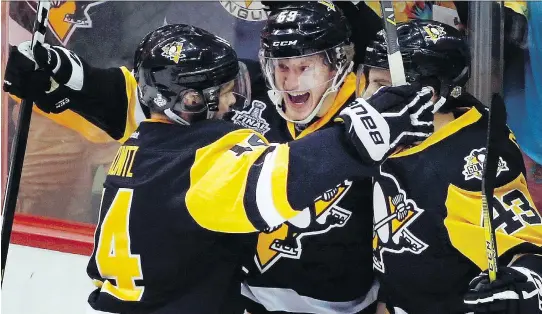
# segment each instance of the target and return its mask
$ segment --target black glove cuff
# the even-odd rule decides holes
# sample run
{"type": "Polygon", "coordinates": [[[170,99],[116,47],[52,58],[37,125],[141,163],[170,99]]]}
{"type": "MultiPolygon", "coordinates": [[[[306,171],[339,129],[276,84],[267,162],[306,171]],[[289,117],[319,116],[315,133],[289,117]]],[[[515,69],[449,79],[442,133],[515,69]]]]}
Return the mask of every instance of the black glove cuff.
{"type": "Polygon", "coordinates": [[[47,71],[51,75],[55,74],[53,72],[57,67],[59,63],[58,55],[51,49],[44,47],[41,43],[37,42],[33,48],[33,52],[35,60],[39,67],[47,71]]]}

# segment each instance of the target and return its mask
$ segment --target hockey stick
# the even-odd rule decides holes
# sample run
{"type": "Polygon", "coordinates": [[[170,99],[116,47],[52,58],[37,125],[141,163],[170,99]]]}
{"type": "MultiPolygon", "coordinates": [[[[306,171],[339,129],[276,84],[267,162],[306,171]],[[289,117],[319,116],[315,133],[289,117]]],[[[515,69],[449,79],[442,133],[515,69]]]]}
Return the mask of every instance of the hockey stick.
{"type": "Polygon", "coordinates": [[[499,159],[499,141],[506,137],[506,110],[502,95],[504,29],[503,6],[501,2],[494,2],[491,4],[492,24],[492,41],[491,54],[492,82],[492,89],[491,103],[489,111],[486,146],[486,157],[483,165],[482,184],[482,202],[483,222],[486,254],[488,261],[488,273],[490,282],[494,281],[497,277],[498,266],[497,263],[498,254],[495,231],[492,225],[493,217],[493,213],[494,191],[499,159]]]}
{"type": "MultiPolygon", "coordinates": [[[[7,183],[2,213],[1,248],[1,278],[0,285],[3,284],[4,275],[10,240],[18,195],[28,136],[33,104],[33,99],[23,99],[21,104],[16,133],[13,140],[7,183]]],[[[45,36],[48,24],[48,19],[50,6],[50,2],[40,0],[38,3],[36,18],[33,28],[32,49],[36,42],[44,43],[45,36]]]]}
{"type": "Polygon", "coordinates": [[[488,271],[490,282],[494,281],[497,277],[497,259],[498,255],[495,231],[492,225],[493,217],[493,208],[495,181],[498,168],[499,154],[495,149],[495,145],[499,145],[499,139],[502,139],[502,132],[506,127],[506,112],[504,102],[502,98],[498,93],[494,93],[492,98],[488,121],[488,128],[486,144],[486,157],[483,164],[482,187],[482,200],[483,222],[486,254],[488,261],[488,271]]]}
{"type": "Polygon", "coordinates": [[[389,68],[393,87],[394,86],[406,85],[405,69],[404,69],[402,56],[400,50],[397,33],[393,3],[392,1],[380,1],[381,11],[386,35],[388,58],[389,68]]]}

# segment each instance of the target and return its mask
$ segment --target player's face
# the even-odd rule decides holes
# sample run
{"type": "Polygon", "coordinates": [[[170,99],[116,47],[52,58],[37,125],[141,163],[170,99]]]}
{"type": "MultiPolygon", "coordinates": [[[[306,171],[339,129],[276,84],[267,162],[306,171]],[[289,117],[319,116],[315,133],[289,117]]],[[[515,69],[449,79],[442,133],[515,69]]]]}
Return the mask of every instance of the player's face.
{"type": "Polygon", "coordinates": [[[278,90],[283,91],[283,100],[285,107],[285,113],[287,117],[293,120],[302,120],[309,116],[318,103],[325,92],[331,84],[331,80],[333,79],[336,72],[330,70],[330,67],[324,63],[323,56],[319,54],[305,57],[279,59],[275,61],[274,68],[274,76],[275,84],[278,90]]]}
{"type": "Polygon", "coordinates": [[[371,68],[369,71],[368,80],[368,84],[363,95],[364,100],[370,97],[380,88],[384,86],[392,86],[391,77],[389,70],[375,68],[371,68]]]}
{"type": "Polygon", "coordinates": [[[229,112],[231,107],[236,103],[236,98],[234,92],[234,81],[230,81],[221,87],[220,91],[219,100],[218,111],[214,117],[221,120],[225,113],[229,112]]]}

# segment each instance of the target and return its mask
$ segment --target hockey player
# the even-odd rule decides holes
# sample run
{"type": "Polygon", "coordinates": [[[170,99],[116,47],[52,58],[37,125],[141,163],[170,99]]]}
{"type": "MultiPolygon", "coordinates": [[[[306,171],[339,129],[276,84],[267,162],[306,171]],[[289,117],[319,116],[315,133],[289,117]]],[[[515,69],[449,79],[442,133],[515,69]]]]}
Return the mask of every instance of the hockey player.
{"type": "MultiPolygon", "coordinates": [[[[282,313],[374,313],[374,305],[378,288],[371,267],[371,245],[372,223],[369,217],[371,202],[371,180],[346,180],[318,198],[313,205],[306,209],[305,217],[313,217],[312,221],[298,219],[289,221],[273,232],[259,234],[256,253],[251,264],[245,266],[250,273],[241,291],[247,298],[247,312],[254,314],[273,312],[282,313]]],[[[340,8],[330,1],[311,2],[267,3],[270,7],[268,19],[261,33],[261,46],[259,55],[263,78],[269,89],[268,95],[252,93],[252,108],[256,105],[264,107],[260,118],[269,126],[265,134],[270,141],[285,142],[304,138],[316,131],[329,128],[341,110],[355,98],[356,80],[352,72],[354,53],[351,27],[340,8]]],[[[250,109],[235,113],[232,122],[243,125],[243,118],[251,113],[250,109]]],[[[321,161],[326,164],[329,157],[321,161]]]]}
{"type": "MultiPolygon", "coordinates": [[[[255,253],[251,262],[246,264],[248,279],[242,290],[248,301],[247,310],[254,314],[270,311],[280,311],[292,313],[345,313],[372,312],[378,290],[371,267],[372,259],[372,222],[368,216],[371,212],[371,181],[367,179],[345,179],[326,190],[294,220],[259,234],[255,253]]],[[[234,111],[229,119],[238,125],[258,131],[271,142],[284,143],[296,140],[304,141],[312,133],[330,128],[341,110],[355,99],[356,77],[351,71],[353,63],[353,49],[349,24],[339,8],[329,1],[314,2],[294,2],[271,8],[270,16],[262,33],[261,60],[264,78],[272,89],[273,103],[265,92],[256,94],[263,86],[254,81],[253,85],[252,101],[246,109],[234,111]]],[[[139,107],[135,97],[128,97],[117,92],[126,88],[128,96],[134,94],[136,89],[132,74],[128,70],[110,69],[99,72],[83,63],[85,84],[80,92],[64,86],[58,87],[59,92],[45,95],[40,107],[44,111],[54,113],[64,110],[75,111],[121,141],[128,139],[138,122],[148,114],[146,106],[139,107]],[[111,82],[107,84],[89,83],[90,77],[97,82],[111,82]]],[[[326,155],[319,160],[319,164],[306,169],[315,176],[320,173],[316,181],[331,181],[320,172],[328,170],[336,160],[323,140],[318,149],[326,155]]],[[[77,68],[77,62],[66,58],[67,69],[61,66],[54,76],[70,85],[84,74],[73,74],[70,66],[77,68]]],[[[311,190],[299,185],[294,193],[312,196],[311,190]]],[[[407,99],[410,94],[394,94],[396,104],[407,99]]],[[[431,131],[417,133],[422,141],[431,131]]],[[[382,101],[395,92],[383,93],[382,101]]],[[[46,53],[42,60],[49,60],[46,53]]]]}
{"type": "MultiPolygon", "coordinates": [[[[442,107],[435,115],[435,133],[417,145],[406,147],[393,155],[384,163],[374,181],[374,220],[373,249],[374,268],[380,280],[382,298],[390,313],[488,313],[527,314],[542,313],[542,220],[534,205],[526,185],[524,167],[520,151],[513,135],[509,130],[500,130],[498,146],[499,158],[496,182],[493,225],[495,229],[500,267],[497,280],[490,284],[487,275],[487,263],[481,207],[481,181],[485,156],[488,113],[484,106],[462,90],[468,78],[470,64],[468,47],[458,30],[445,24],[432,21],[412,21],[398,26],[397,31],[408,82],[420,82],[437,87],[442,107]]],[[[360,74],[367,76],[368,85],[364,96],[368,97],[381,87],[391,85],[384,31],[367,49],[365,68],[360,74]]]]}
{"type": "MultiPolygon", "coordinates": [[[[72,52],[60,47],[37,46],[32,53],[27,42],[11,49],[3,89],[20,97],[32,97],[44,111],[74,110],[124,143],[109,170],[104,189],[94,249],[86,271],[98,287],[88,298],[93,309],[116,313],[240,313],[241,264],[246,253],[253,254],[257,231],[275,230],[285,221],[305,214],[319,194],[323,203],[333,199],[342,182],[373,174],[373,168],[385,159],[397,138],[416,140],[415,136],[402,136],[402,125],[413,125],[406,130],[418,130],[411,121],[415,118],[423,119],[432,108],[427,104],[432,94],[426,88],[419,94],[412,86],[382,91],[369,107],[354,103],[345,117],[346,128],[338,124],[287,144],[270,144],[260,133],[218,120],[238,99],[233,93],[235,86],[248,86],[234,51],[226,41],[203,30],[185,25],[167,25],[145,36],[134,57],[134,76],[124,68],[94,69],[72,52]],[[134,111],[139,101],[150,113],[151,119],[143,120],[135,132],[134,111]],[[378,112],[408,112],[385,119],[378,112]],[[43,70],[35,71],[33,57],[43,70]]],[[[310,223],[313,216],[300,218],[310,223]]]]}

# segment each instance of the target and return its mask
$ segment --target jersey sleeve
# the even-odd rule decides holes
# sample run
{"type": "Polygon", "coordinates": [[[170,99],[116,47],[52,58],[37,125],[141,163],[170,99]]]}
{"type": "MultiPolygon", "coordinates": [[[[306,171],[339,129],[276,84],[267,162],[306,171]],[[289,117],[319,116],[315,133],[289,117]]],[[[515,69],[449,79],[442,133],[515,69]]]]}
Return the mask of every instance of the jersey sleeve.
{"type": "Polygon", "coordinates": [[[137,98],[137,83],[134,77],[130,71],[124,67],[103,69],[90,67],[88,65],[84,67],[85,71],[85,75],[83,88],[72,101],[73,103],[71,110],[105,132],[114,139],[122,143],[135,131],[139,123],[147,117],[137,98]]]}
{"type": "Polygon", "coordinates": [[[81,90],[74,90],[66,88],[60,89],[56,93],[64,93],[57,96],[63,99],[67,99],[70,103],[70,109],[58,114],[49,114],[42,111],[35,105],[34,110],[52,120],[79,133],[88,139],[97,142],[102,142],[106,140],[98,139],[96,129],[101,130],[113,139],[123,143],[137,127],[140,122],[145,119],[147,114],[138,101],[137,92],[137,83],[131,72],[125,67],[104,69],[92,67],[81,58],[79,58],[83,66],[83,84],[81,90]]]}
{"type": "MultiPolygon", "coordinates": [[[[540,213],[536,208],[528,190],[525,175],[525,171],[521,154],[512,133],[510,133],[509,138],[503,140],[493,201],[493,220],[492,225],[495,231],[497,249],[500,263],[507,264],[514,255],[524,253],[542,253],[542,219],[540,213]]],[[[487,269],[487,260],[485,248],[481,192],[450,184],[446,201],[447,215],[444,221],[451,243],[457,250],[483,270],[487,269]]]]}
{"type": "Polygon", "coordinates": [[[217,141],[197,151],[194,164],[190,171],[190,186],[185,199],[188,211],[199,225],[210,230],[223,232],[242,233],[260,231],[275,227],[292,218],[327,190],[331,189],[343,180],[372,175],[374,170],[363,165],[353,156],[347,153],[348,148],[342,140],[342,127],[338,126],[316,132],[300,140],[284,144],[271,144],[259,133],[246,129],[231,132],[217,141]]]}

